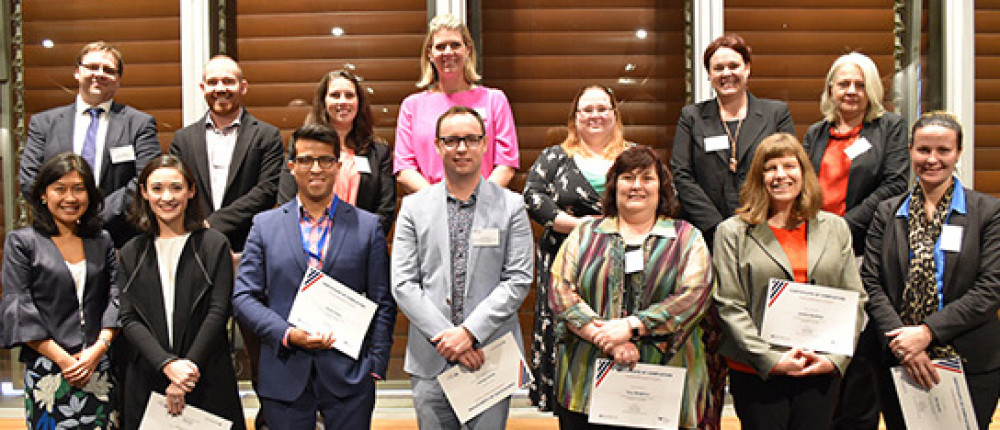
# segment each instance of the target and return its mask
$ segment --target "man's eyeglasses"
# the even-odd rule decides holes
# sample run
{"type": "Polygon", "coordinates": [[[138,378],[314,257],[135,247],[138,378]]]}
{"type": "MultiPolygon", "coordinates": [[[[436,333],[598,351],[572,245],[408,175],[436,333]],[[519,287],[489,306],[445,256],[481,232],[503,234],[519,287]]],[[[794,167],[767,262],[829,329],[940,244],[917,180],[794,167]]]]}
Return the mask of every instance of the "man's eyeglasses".
{"type": "Polygon", "coordinates": [[[80,64],[80,68],[81,67],[92,73],[96,73],[100,71],[108,75],[118,76],[119,72],[117,68],[96,63],[90,63],[88,64],[80,64]]]}
{"type": "Polygon", "coordinates": [[[442,136],[437,139],[440,141],[445,148],[450,150],[457,149],[461,143],[465,143],[466,147],[471,149],[478,148],[484,140],[484,135],[481,134],[477,135],[453,136],[442,136]]]}
{"type": "Polygon", "coordinates": [[[317,157],[311,156],[299,156],[295,157],[296,168],[305,169],[313,168],[312,167],[314,163],[318,163],[321,168],[328,169],[332,167],[337,160],[337,158],[333,156],[321,156],[317,157]]]}

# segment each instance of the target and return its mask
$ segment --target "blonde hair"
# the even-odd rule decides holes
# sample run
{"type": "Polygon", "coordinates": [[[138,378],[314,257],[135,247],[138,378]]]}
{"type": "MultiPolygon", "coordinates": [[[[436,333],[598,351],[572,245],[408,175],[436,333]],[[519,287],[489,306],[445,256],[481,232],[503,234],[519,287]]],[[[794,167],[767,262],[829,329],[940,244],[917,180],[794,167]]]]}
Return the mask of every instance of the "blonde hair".
{"type": "Polygon", "coordinates": [[[459,32],[462,36],[463,42],[469,52],[464,69],[464,78],[467,83],[471,84],[482,79],[476,70],[477,56],[475,46],[468,28],[456,16],[449,14],[441,14],[431,20],[428,26],[428,30],[423,43],[420,58],[421,77],[416,86],[420,88],[426,88],[438,82],[437,72],[428,57],[433,41],[434,35],[440,30],[450,30],[459,32]]]}
{"type": "Polygon", "coordinates": [[[794,208],[796,220],[803,221],[811,219],[819,212],[823,202],[822,190],[815,172],[802,146],[795,136],[787,133],[775,133],[762,140],[757,148],[744,184],[740,191],[740,206],[735,212],[740,218],[750,224],[764,224],[771,214],[771,200],[764,182],[764,167],[766,162],[778,157],[795,156],[799,163],[802,179],[802,187],[794,208]]]}
{"type": "Polygon", "coordinates": [[[601,90],[608,95],[615,117],[615,123],[611,138],[601,154],[606,159],[613,160],[625,150],[627,146],[623,136],[623,124],[616,99],[611,88],[598,84],[584,86],[580,89],[574,98],[572,107],[569,113],[567,124],[568,136],[559,144],[567,155],[571,157],[581,152],[582,141],[579,136],[576,126],[576,116],[579,105],[579,100],[585,92],[591,89],[597,89],[601,90]]]}
{"type": "Polygon", "coordinates": [[[821,96],[820,109],[826,120],[830,122],[836,122],[840,116],[836,105],[831,96],[831,90],[836,73],[843,67],[849,65],[857,66],[861,70],[865,87],[864,91],[868,100],[864,121],[869,122],[882,116],[885,111],[882,101],[884,97],[884,90],[877,67],[871,58],[858,52],[852,52],[838,57],[830,68],[826,77],[824,89],[821,96]]]}

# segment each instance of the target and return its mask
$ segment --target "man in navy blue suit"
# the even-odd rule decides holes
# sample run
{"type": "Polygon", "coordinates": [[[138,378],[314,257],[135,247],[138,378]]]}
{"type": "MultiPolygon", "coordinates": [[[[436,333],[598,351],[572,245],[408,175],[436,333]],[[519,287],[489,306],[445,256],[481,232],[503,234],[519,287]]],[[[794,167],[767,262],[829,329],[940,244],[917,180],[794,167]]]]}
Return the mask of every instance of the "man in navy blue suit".
{"type": "Polygon", "coordinates": [[[274,429],[314,429],[317,411],[321,414],[326,429],[369,429],[375,400],[375,381],[385,378],[397,308],[389,291],[387,243],[381,231],[378,217],[338,199],[332,191],[338,171],[340,146],[336,133],[322,125],[307,125],[293,132],[288,165],[297,183],[298,192],[295,199],[275,209],[261,213],[254,218],[239,267],[233,300],[236,317],[261,338],[258,395],[268,425],[274,429]],[[376,303],[378,307],[357,360],[331,348],[339,333],[311,333],[288,323],[290,309],[307,267],[316,268],[376,303]]]}

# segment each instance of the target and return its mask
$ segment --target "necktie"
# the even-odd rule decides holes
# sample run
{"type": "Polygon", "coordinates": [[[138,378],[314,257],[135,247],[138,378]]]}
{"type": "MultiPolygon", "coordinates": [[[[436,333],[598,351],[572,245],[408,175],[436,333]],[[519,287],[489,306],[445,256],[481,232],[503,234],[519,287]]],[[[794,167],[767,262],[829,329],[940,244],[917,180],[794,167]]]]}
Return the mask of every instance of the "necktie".
{"type": "MultiPolygon", "coordinates": [[[[80,155],[84,160],[88,162],[92,169],[95,167],[96,145],[97,135],[99,124],[99,117],[103,110],[101,107],[89,107],[85,112],[89,114],[91,119],[80,155]]],[[[94,172],[96,177],[97,172],[94,172]]]]}

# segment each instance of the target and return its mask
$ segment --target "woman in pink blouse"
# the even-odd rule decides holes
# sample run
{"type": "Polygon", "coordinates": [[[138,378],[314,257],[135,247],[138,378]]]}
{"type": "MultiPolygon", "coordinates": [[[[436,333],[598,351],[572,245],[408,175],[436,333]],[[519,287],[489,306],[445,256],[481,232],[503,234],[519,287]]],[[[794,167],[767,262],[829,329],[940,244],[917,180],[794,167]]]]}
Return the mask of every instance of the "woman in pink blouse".
{"type": "Polygon", "coordinates": [[[394,171],[405,192],[414,192],[443,179],[443,167],[440,157],[435,151],[436,125],[439,116],[452,106],[461,105],[475,109],[485,120],[488,144],[483,156],[482,173],[484,177],[506,187],[519,165],[519,153],[513,116],[506,95],[500,90],[474,84],[481,78],[475,70],[476,58],[475,47],[467,27],[453,15],[439,15],[430,22],[421,55],[421,79],[417,86],[426,90],[408,96],[401,104],[397,124],[394,152],[394,171]]]}

